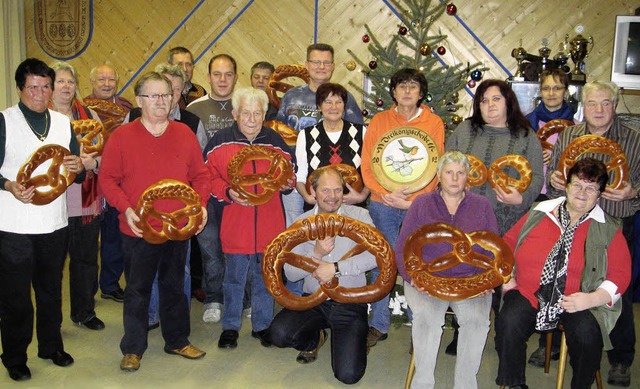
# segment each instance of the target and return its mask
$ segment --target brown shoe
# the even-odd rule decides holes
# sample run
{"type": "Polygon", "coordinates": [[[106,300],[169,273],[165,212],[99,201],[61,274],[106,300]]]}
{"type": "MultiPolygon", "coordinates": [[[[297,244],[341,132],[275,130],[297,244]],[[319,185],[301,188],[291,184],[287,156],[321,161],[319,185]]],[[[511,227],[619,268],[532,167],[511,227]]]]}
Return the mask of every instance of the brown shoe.
{"type": "Polygon", "coordinates": [[[326,341],[327,335],[326,330],[322,329],[319,335],[319,339],[316,348],[310,351],[300,351],[296,359],[297,363],[306,364],[313,362],[317,359],[318,351],[326,341]]]}
{"type": "Polygon", "coordinates": [[[140,366],[140,361],[141,357],[140,355],[132,354],[125,354],[120,364],[120,369],[124,371],[130,372],[134,372],[138,370],[140,366]]]}
{"type": "Polygon", "coordinates": [[[367,346],[368,348],[372,347],[376,345],[378,341],[386,340],[389,336],[385,333],[380,332],[380,331],[373,327],[370,327],[368,331],[367,338],[367,346]]]}
{"type": "Polygon", "coordinates": [[[188,359],[199,359],[205,356],[207,353],[199,349],[191,344],[188,345],[180,349],[176,349],[172,350],[165,347],[164,350],[166,353],[171,354],[179,355],[188,359]]]}

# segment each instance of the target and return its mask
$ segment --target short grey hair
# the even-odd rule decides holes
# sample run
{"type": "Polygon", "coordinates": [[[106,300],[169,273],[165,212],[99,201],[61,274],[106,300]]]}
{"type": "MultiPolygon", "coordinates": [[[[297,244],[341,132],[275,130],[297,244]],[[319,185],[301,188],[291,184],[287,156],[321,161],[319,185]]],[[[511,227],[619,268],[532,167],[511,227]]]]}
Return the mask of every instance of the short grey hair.
{"type": "Polygon", "coordinates": [[[618,98],[619,87],[615,83],[607,81],[592,81],[585,84],[582,89],[581,94],[581,99],[583,104],[587,103],[586,102],[586,98],[587,94],[593,91],[606,91],[611,95],[611,99],[615,107],[617,106],[618,98]]]}
{"type": "Polygon", "coordinates": [[[258,103],[263,110],[264,113],[266,113],[268,108],[268,98],[266,92],[260,89],[249,87],[245,87],[237,89],[233,93],[232,100],[232,104],[233,110],[237,113],[239,109],[241,104],[249,104],[258,103]]]}
{"type": "Polygon", "coordinates": [[[161,63],[155,67],[154,71],[163,75],[168,75],[181,78],[183,83],[183,84],[187,81],[187,77],[183,70],[181,66],[168,63],[161,63]]]}
{"type": "Polygon", "coordinates": [[[439,159],[437,169],[438,174],[441,174],[443,169],[446,164],[452,163],[456,163],[463,166],[467,174],[470,170],[470,164],[468,159],[465,154],[458,150],[451,150],[444,153],[439,159]]]}

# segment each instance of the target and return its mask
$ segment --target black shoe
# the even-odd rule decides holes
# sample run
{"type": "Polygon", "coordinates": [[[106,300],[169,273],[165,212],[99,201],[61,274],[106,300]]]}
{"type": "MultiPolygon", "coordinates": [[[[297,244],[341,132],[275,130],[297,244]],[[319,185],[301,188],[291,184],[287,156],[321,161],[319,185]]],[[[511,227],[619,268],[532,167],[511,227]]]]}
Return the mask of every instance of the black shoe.
{"type": "Polygon", "coordinates": [[[270,330],[267,329],[260,331],[252,331],[251,335],[252,335],[253,338],[259,339],[262,346],[265,347],[271,347],[272,345],[271,339],[270,336],[269,331],[270,330]]]}
{"type": "Polygon", "coordinates": [[[160,324],[159,322],[156,323],[148,325],[148,331],[149,331],[159,328],[160,324]]]}
{"type": "Polygon", "coordinates": [[[457,347],[458,337],[458,333],[457,329],[454,333],[454,336],[452,340],[446,348],[445,350],[445,354],[455,356],[457,355],[457,347]]]}
{"type": "Polygon", "coordinates": [[[218,344],[218,348],[225,348],[229,349],[237,347],[238,331],[232,330],[224,330],[221,334],[218,344]]]}
{"type": "Polygon", "coordinates": [[[105,328],[105,323],[95,316],[94,317],[86,321],[82,322],[76,322],[77,325],[91,330],[101,330],[105,328]]]}
{"type": "Polygon", "coordinates": [[[31,377],[31,373],[29,369],[26,365],[18,365],[20,366],[8,367],[7,370],[11,379],[15,381],[20,381],[29,380],[31,377]]]}
{"type": "Polygon", "coordinates": [[[74,363],[74,360],[71,355],[62,350],[60,350],[48,355],[37,354],[40,359],[51,359],[55,365],[63,367],[68,366],[74,363]]]}
{"type": "Polygon", "coordinates": [[[630,366],[625,366],[621,364],[613,364],[609,370],[607,382],[612,385],[626,387],[630,386],[630,366]]]}
{"type": "MultiPolygon", "coordinates": [[[[545,363],[545,355],[546,347],[538,347],[530,356],[528,363],[533,366],[540,367],[544,367],[545,363]]],[[[558,360],[560,355],[559,350],[552,350],[550,360],[558,360]]]]}
{"type": "Polygon", "coordinates": [[[101,293],[101,297],[104,299],[110,299],[120,303],[124,303],[124,291],[120,288],[108,293],[104,292],[101,293]]]}
{"type": "Polygon", "coordinates": [[[512,389],[526,389],[530,388],[525,384],[521,384],[523,385],[511,386],[508,388],[512,389]]]}
{"type": "Polygon", "coordinates": [[[319,350],[325,342],[327,337],[327,333],[325,329],[321,329],[320,332],[318,342],[316,346],[317,347],[310,351],[300,351],[296,359],[297,363],[306,364],[314,362],[317,358],[318,352],[319,350]]]}

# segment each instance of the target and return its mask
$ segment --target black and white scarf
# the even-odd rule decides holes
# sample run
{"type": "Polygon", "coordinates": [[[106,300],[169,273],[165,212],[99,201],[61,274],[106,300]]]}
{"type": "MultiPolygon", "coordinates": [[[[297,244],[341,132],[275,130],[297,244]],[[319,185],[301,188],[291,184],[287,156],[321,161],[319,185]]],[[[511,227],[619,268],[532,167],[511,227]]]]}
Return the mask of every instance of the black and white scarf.
{"type": "Polygon", "coordinates": [[[539,331],[548,331],[556,328],[559,320],[560,314],[564,312],[560,304],[565,291],[568,261],[568,257],[570,252],[574,237],[575,230],[588,216],[590,212],[586,212],[574,225],[571,225],[571,219],[569,213],[566,208],[566,199],[558,209],[558,217],[561,227],[562,234],[549,253],[543,267],[540,282],[540,288],[536,291],[535,295],[538,299],[539,306],[536,318],[536,323],[535,328],[539,331]]]}

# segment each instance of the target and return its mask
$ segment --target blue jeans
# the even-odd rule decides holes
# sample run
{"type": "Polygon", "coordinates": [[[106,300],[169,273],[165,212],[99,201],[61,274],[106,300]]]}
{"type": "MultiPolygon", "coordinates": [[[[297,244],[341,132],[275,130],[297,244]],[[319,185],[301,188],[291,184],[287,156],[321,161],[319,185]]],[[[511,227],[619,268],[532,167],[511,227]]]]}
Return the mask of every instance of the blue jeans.
{"type": "Polygon", "coordinates": [[[262,274],[262,260],[263,254],[227,254],[226,259],[225,274],[223,286],[224,292],[224,303],[225,311],[222,320],[222,330],[240,330],[242,321],[243,297],[247,279],[251,278],[252,295],[251,293],[252,311],[251,319],[253,331],[262,331],[269,327],[273,318],[274,308],[274,299],[265,287],[262,274]]]}
{"type": "Polygon", "coordinates": [[[118,212],[117,209],[107,204],[104,214],[104,218],[101,224],[100,251],[100,271],[99,280],[100,288],[103,293],[110,293],[115,291],[120,288],[119,280],[123,273],[124,263],[121,235],[119,228],[118,212]]]}
{"type": "Polygon", "coordinates": [[[206,225],[197,238],[202,257],[203,274],[202,275],[202,287],[205,293],[205,304],[212,303],[223,304],[223,283],[225,268],[224,256],[219,236],[223,207],[217,204],[217,200],[209,200],[207,205],[208,221],[206,225]]]}
{"type": "MultiPolygon", "coordinates": [[[[369,212],[376,228],[381,231],[394,251],[400,228],[406,214],[406,210],[396,209],[375,201],[371,201],[369,207],[369,212]]],[[[371,304],[372,312],[372,317],[368,325],[375,328],[381,332],[386,334],[389,330],[391,322],[391,315],[389,309],[389,294],[388,294],[380,300],[371,304]]],[[[371,270],[371,283],[375,282],[380,273],[377,267],[371,270]]]]}
{"type": "MultiPolygon", "coordinates": [[[[148,324],[152,325],[160,322],[159,313],[159,303],[158,280],[158,274],[156,273],[152,287],[149,305],[149,317],[148,324]]],[[[187,243],[187,257],[185,267],[184,290],[187,300],[188,309],[190,310],[191,290],[190,262],[191,248],[191,243],[190,239],[187,243]]]]}

